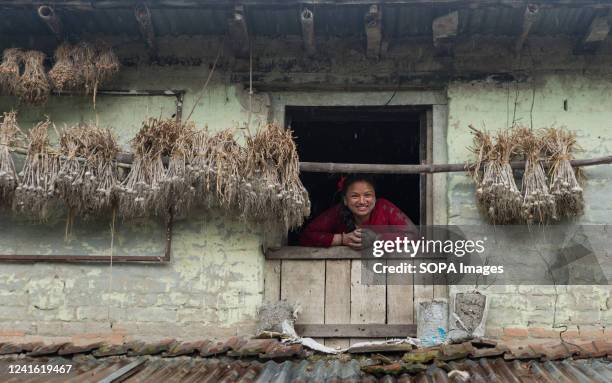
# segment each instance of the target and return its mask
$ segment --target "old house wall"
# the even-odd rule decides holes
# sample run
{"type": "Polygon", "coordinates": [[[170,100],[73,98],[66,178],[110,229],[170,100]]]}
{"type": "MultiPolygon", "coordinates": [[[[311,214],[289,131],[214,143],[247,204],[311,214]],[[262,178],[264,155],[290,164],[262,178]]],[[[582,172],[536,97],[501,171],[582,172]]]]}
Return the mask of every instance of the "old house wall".
{"type": "MultiPolygon", "coordinates": [[[[590,158],[608,155],[612,152],[612,93],[612,78],[608,76],[588,76],[573,73],[564,75],[539,75],[518,86],[514,83],[468,82],[453,82],[448,87],[449,109],[447,142],[449,162],[464,162],[469,154],[466,147],[470,145],[472,138],[467,129],[468,123],[494,131],[509,126],[514,120],[529,127],[533,118],[533,128],[556,126],[564,126],[577,132],[578,141],[585,151],[578,154],[578,158],[590,158]],[[567,101],[567,111],[563,108],[567,101]]],[[[609,337],[612,320],[612,288],[607,286],[517,286],[492,286],[481,288],[492,298],[487,323],[487,329],[491,335],[554,336],[565,324],[568,329],[567,336],[602,336],[606,330],[609,337]]],[[[608,165],[585,168],[587,179],[585,190],[586,207],[584,216],[578,220],[577,224],[612,224],[612,168],[608,165]]],[[[453,173],[448,175],[448,224],[482,224],[475,204],[473,183],[463,174],[453,173]]],[[[451,293],[472,288],[468,285],[451,289],[451,293]]]]}
{"type": "MultiPolygon", "coordinates": [[[[176,222],[173,229],[171,262],[165,265],[119,264],[81,264],[53,263],[18,264],[4,263],[0,264],[0,335],[17,335],[64,336],[84,333],[157,335],[182,337],[193,336],[223,337],[253,331],[256,309],[262,300],[264,260],[261,251],[261,232],[221,212],[201,212],[194,213],[190,220],[176,222]]],[[[23,129],[29,129],[34,121],[41,121],[46,114],[59,126],[80,121],[95,121],[112,127],[125,147],[147,117],[170,116],[176,111],[174,97],[108,96],[99,95],[94,112],[90,98],[64,96],[53,97],[44,108],[31,108],[17,105],[14,99],[6,97],[0,98],[0,110],[19,108],[19,121],[23,129]]],[[[208,66],[185,69],[153,68],[125,68],[108,88],[123,89],[186,89],[183,116],[187,117],[208,74],[208,66]]],[[[245,107],[245,95],[227,82],[223,74],[218,71],[191,118],[202,128],[206,123],[212,131],[247,122],[250,116],[245,107]]],[[[267,115],[267,105],[257,98],[250,118],[254,125],[267,115]]]]}

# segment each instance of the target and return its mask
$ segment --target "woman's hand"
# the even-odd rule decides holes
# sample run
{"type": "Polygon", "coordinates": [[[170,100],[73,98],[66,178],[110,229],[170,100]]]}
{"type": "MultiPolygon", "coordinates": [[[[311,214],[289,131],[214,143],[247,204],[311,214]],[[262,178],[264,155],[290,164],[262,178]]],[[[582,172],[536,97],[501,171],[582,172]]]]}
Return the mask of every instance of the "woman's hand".
{"type": "Polygon", "coordinates": [[[362,234],[361,229],[357,229],[349,233],[343,233],[342,236],[342,245],[347,246],[355,250],[359,250],[362,249],[362,241],[361,236],[362,234]]]}

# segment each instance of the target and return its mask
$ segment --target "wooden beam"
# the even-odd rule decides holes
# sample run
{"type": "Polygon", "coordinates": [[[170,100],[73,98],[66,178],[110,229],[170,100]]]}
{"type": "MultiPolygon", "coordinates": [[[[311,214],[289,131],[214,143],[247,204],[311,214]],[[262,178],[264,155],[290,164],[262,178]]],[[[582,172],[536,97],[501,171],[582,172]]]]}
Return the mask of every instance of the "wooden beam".
{"type": "MultiPolygon", "coordinates": [[[[316,337],[325,338],[329,337],[338,338],[397,338],[416,337],[416,324],[399,325],[379,324],[296,324],[295,329],[298,334],[303,337],[316,337]]],[[[405,351],[411,348],[409,344],[402,344],[402,349],[393,351],[405,351]]],[[[375,347],[382,347],[397,346],[399,345],[379,345],[375,347]]]]}
{"type": "Polygon", "coordinates": [[[234,7],[232,15],[228,21],[229,27],[229,33],[232,47],[236,56],[241,57],[248,57],[249,51],[249,36],[244,6],[238,5],[234,7]]]}
{"type": "Polygon", "coordinates": [[[302,32],[302,36],[306,52],[310,55],[314,54],[316,50],[315,46],[315,42],[314,35],[315,37],[314,28],[314,14],[311,10],[307,8],[303,8],[300,14],[300,19],[302,32]]]}
{"type": "Polygon", "coordinates": [[[515,53],[521,53],[522,49],[532,26],[538,18],[539,12],[539,6],[536,4],[528,4],[525,8],[523,16],[523,20],[521,33],[517,39],[515,46],[515,53]]]}
{"type": "MultiPolygon", "coordinates": [[[[375,259],[359,251],[353,250],[345,246],[335,246],[327,248],[314,247],[288,246],[284,246],[278,249],[264,249],[264,253],[266,260],[352,260],[358,259],[371,261],[375,259]]],[[[445,255],[416,255],[410,259],[446,259],[445,255]]],[[[401,257],[396,259],[402,259],[401,257]]]]}
{"type": "Polygon", "coordinates": [[[365,28],[367,40],[366,55],[369,58],[378,58],[380,54],[382,38],[382,11],[380,6],[376,4],[370,5],[370,7],[364,18],[365,28]]]}
{"type": "Polygon", "coordinates": [[[578,43],[574,50],[574,54],[595,54],[601,44],[607,37],[609,33],[610,27],[608,16],[608,12],[607,11],[594,17],[584,35],[578,43]]]}
{"type": "Polygon", "coordinates": [[[48,27],[54,34],[58,40],[63,40],[63,30],[62,23],[60,18],[52,7],[48,5],[42,5],[38,7],[38,13],[39,17],[43,20],[48,27]]]}
{"type": "Polygon", "coordinates": [[[150,52],[155,53],[156,47],[155,35],[152,22],[151,13],[147,5],[143,2],[138,2],[134,8],[134,12],[139,28],[142,37],[146,43],[148,47],[150,52]]]}
{"type": "Polygon", "coordinates": [[[433,40],[433,44],[436,49],[437,56],[453,56],[453,43],[458,33],[459,17],[459,11],[455,11],[436,18],[432,21],[433,40]]]}

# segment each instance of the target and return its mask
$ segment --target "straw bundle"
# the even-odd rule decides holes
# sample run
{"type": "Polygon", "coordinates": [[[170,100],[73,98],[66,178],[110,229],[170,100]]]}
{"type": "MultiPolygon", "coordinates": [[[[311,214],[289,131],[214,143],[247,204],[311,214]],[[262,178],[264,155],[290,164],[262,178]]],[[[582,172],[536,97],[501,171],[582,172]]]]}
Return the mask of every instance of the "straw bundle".
{"type": "Polygon", "coordinates": [[[22,172],[20,174],[20,183],[15,190],[16,209],[26,212],[44,219],[48,211],[48,204],[54,196],[56,191],[55,186],[55,176],[58,172],[59,168],[59,160],[57,154],[50,151],[48,145],[49,143],[47,131],[51,123],[47,120],[39,123],[31,129],[28,136],[29,140],[28,151],[22,172]]]}
{"type": "Polygon", "coordinates": [[[20,71],[20,64],[23,58],[23,52],[17,48],[9,48],[4,50],[2,63],[0,65],[0,88],[2,88],[6,94],[12,95],[16,94],[17,88],[19,83],[20,71]]]}
{"type": "Polygon", "coordinates": [[[584,203],[583,190],[579,182],[583,177],[582,172],[578,168],[575,172],[570,162],[573,157],[572,152],[578,148],[575,133],[559,129],[550,128],[546,132],[547,151],[550,157],[552,165],[549,171],[550,177],[550,192],[554,196],[557,215],[560,218],[567,218],[576,217],[582,215],[584,211],[584,203]]]}
{"type": "Polygon", "coordinates": [[[13,194],[18,182],[18,178],[13,159],[9,151],[9,147],[15,144],[20,130],[17,124],[16,116],[16,112],[12,111],[10,112],[5,112],[0,127],[0,205],[9,206],[12,202],[13,194]]]}
{"type": "Polygon", "coordinates": [[[23,53],[24,69],[24,73],[20,76],[17,88],[17,93],[24,102],[35,105],[39,105],[44,103],[47,101],[50,91],[50,86],[44,66],[44,61],[45,57],[44,53],[37,51],[28,51],[23,53]]]}
{"type": "Polygon", "coordinates": [[[547,223],[551,220],[557,219],[555,209],[555,204],[553,196],[549,192],[547,178],[540,160],[541,153],[545,146],[545,141],[543,136],[533,133],[529,128],[518,128],[517,134],[520,144],[520,148],[525,157],[526,162],[522,185],[523,192],[522,215],[523,219],[529,224],[536,223],[547,223]]]}
{"type": "Polygon", "coordinates": [[[79,74],[75,65],[73,57],[75,47],[67,43],[62,43],[56,50],[54,54],[55,62],[54,66],[49,72],[49,78],[55,90],[60,91],[77,88],[79,84],[79,74]]]}
{"type": "Polygon", "coordinates": [[[243,187],[247,197],[245,205],[247,214],[254,218],[279,218],[287,228],[295,227],[303,223],[304,217],[309,215],[309,202],[308,195],[299,178],[299,159],[291,131],[274,124],[267,124],[251,137],[247,137],[247,150],[245,172],[246,182],[243,187]]]}
{"type": "Polygon", "coordinates": [[[174,146],[181,134],[182,126],[173,119],[159,119],[151,118],[144,122],[137,136],[132,141],[132,146],[134,157],[132,167],[128,175],[121,185],[120,205],[119,207],[122,214],[129,217],[146,215],[148,212],[167,213],[169,205],[161,188],[166,176],[166,172],[161,157],[170,155],[174,146]]]}
{"type": "Polygon", "coordinates": [[[520,194],[514,179],[510,161],[516,150],[515,136],[508,130],[498,132],[494,142],[489,134],[472,128],[474,132],[474,143],[472,150],[477,156],[477,166],[473,171],[472,176],[477,182],[476,196],[478,205],[483,214],[488,217],[490,222],[496,224],[506,224],[511,223],[519,217],[521,204],[520,194]],[[481,163],[484,163],[484,170],[481,178],[478,174],[481,163]]]}

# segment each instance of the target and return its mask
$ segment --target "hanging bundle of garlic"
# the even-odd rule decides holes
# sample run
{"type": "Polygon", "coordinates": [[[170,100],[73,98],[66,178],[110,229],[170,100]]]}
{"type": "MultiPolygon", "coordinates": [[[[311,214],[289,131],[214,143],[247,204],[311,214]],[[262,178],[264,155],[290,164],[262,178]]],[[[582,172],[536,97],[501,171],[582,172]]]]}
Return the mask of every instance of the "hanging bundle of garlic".
{"type": "Polygon", "coordinates": [[[49,72],[49,78],[53,87],[56,91],[60,91],[74,89],[79,85],[80,79],[80,75],[74,63],[74,53],[75,47],[68,43],[62,43],[56,50],[54,54],[55,62],[53,67],[49,72]]]}
{"type": "Polygon", "coordinates": [[[20,130],[17,124],[16,116],[16,112],[12,111],[10,112],[5,112],[0,123],[0,205],[6,206],[10,206],[12,202],[14,191],[18,183],[18,178],[13,159],[8,148],[17,142],[20,130]]]}
{"type": "Polygon", "coordinates": [[[15,195],[16,209],[33,215],[43,219],[47,216],[49,204],[56,194],[55,183],[55,177],[59,170],[59,158],[57,154],[52,152],[49,147],[48,133],[48,129],[51,125],[50,120],[39,123],[31,129],[28,135],[29,141],[28,150],[23,169],[20,173],[20,182],[15,191],[15,195]]]}
{"type": "Polygon", "coordinates": [[[518,129],[517,134],[521,152],[524,154],[526,162],[522,185],[523,192],[522,213],[523,220],[529,224],[538,223],[547,223],[553,220],[557,219],[554,198],[549,192],[547,179],[541,161],[542,152],[545,146],[545,142],[543,137],[524,127],[518,129]]]}
{"type": "Polygon", "coordinates": [[[87,133],[83,127],[78,126],[67,129],[62,129],[59,134],[60,156],[60,167],[55,181],[57,190],[57,195],[72,212],[76,213],[82,211],[82,202],[85,167],[82,156],[85,152],[85,144],[84,140],[87,139],[87,133]]]}
{"type": "Polygon", "coordinates": [[[310,212],[310,204],[307,192],[303,186],[299,177],[299,160],[296,147],[290,130],[284,129],[276,124],[268,124],[258,130],[253,137],[247,137],[247,150],[245,172],[244,195],[248,197],[245,204],[248,215],[253,218],[279,219],[288,228],[296,227],[302,224],[304,219],[310,212]]]}
{"type": "Polygon", "coordinates": [[[170,154],[166,176],[162,183],[162,193],[164,196],[163,200],[167,201],[168,206],[162,206],[162,208],[168,207],[171,208],[174,217],[184,217],[189,211],[195,196],[195,188],[192,184],[191,176],[187,166],[188,157],[192,150],[192,143],[195,133],[195,125],[191,122],[190,124],[180,125],[179,135],[176,139],[172,148],[170,154]]]}
{"type": "Polygon", "coordinates": [[[244,148],[239,145],[234,138],[233,129],[225,129],[214,134],[209,137],[206,143],[206,162],[201,185],[198,185],[204,189],[197,194],[203,194],[212,193],[215,198],[215,203],[224,208],[229,209],[236,209],[240,207],[239,195],[242,178],[241,174],[244,168],[245,156],[244,148]]]}
{"type": "Polygon", "coordinates": [[[476,197],[479,208],[492,224],[507,224],[515,222],[520,215],[521,195],[516,185],[510,161],[516,150],[515,135],[509,130],[499,131],[494,142],[489,133],[471,128],[474,132],[474,143],[471,150],[476,156],[476,164],[471,172],[471,176],[477,183],[476,197]],[[482,175],[480,175],[481,164],[484,164],[482,175]]]}
{"type": "Polygon", "coordinates": [[[47,100],[50,93],[50,84],[44,66],[45,54],[38,51],[28,51],[23,53],[24,71],[20,77],[17,87],[17,93],[24,102],[35,105],[44,104],[47,100]]]}
{"type": "Polygon", "coordinates": [[[166,177],[166,172],[162,160],[162,156],[169,156],[176,142],[181,135],[182,126],[173,119],[161,119],[151,118],[144,122],[142,127],[132,142],[134,157],[131,170],[126,178],[121,184],[121,193],[119,201],[119,209],[122,214],[129,217],[142,216],[149,214],[167,214],[171,205],[161,189],[166,177]]]}
{"type": "Polygon", "coordinates": [[[118,184],[118,176],[117,171],[116,158],[119,148],[116,137],[110,129],[106,128],[101,128],[96,125],[90,125],[85,129],[88,133],[86,142],[84,155],[85,159],[83,194],[83,205],[87,212],[98,212],[109,210],[114,203],[118,184]]]}
{"type": "Polygon", "coordinates": [[[547,148],[547,152],[550,158],[551,166],[549,171],[550,177],[549,189],[555,200],[556,210],[558,218],[570,218],[577,217],[583,214],[584,210],[584,203],[583,190],[578,180],[584,179],[580,169],[574,170],[570,162],[573,157],[572,153],[578,148],[575,133],[560,129],[548,128],[545,134],[547,148]]]}
{"type": "Polygon", "coordinates": [[[76,83],[79,87],[84,86],[86,94],[93,92],[96,87],[97,81],[97,71],[95,63],[96,51],[94,46],[88,42],[82,42],[73,47],[71,55],[74,67],[76,70],[76,83]]]}
{"type": "Polygon", "coordinates": [[[20,76],[20,64],[23,60],[23,52],[17,48],[9,48],[4,50],[2,63],[0,65],[0,90],[9,95],[14,95],[16,94],[20,76]]]}

